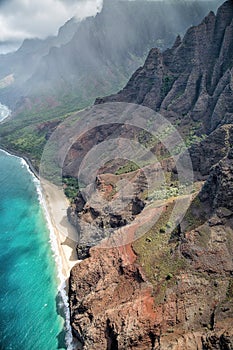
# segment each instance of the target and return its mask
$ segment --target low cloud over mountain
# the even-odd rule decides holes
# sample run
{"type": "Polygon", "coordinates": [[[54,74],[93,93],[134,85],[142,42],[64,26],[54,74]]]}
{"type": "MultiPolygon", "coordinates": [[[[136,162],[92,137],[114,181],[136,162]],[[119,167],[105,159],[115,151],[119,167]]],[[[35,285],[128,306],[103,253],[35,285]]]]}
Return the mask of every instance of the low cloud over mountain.
{"type": "Polygon", "coordinates": [[[94,15],[101,10],[102,4],[102,0],[71,0],[67,1],[61,0],[44,0],[38,1],[34,0],[30,1],[20,0],[2,0],[0,3],[0,21],[1,25],[0,40],[0,53],[10,51],[18,47],[25,38],[32,38],[36,37],[40,38],[44,38],[49,35],[54,35],[60,26],[69,19],[74,16],[78,19],[82,19],[88,16],[94,15]]]}

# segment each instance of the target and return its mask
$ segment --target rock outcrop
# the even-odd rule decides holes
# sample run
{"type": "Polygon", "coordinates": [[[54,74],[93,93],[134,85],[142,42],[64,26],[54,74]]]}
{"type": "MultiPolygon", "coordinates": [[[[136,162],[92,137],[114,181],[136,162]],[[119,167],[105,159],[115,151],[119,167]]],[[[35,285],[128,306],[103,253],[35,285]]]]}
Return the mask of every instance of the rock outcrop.
{"type": "Polygon", "coordinates": [[[190,154],[192,161],[193,166],[193,170],[197,173],[197,177],[201,177],[206,178],[208,175],[212,166],[216,165],[220,160],[230,155],[232,147],[232,143],[233,125],[227,124],[216,129],[210,134],[202,141],[198,143],[193,144],[190,149],[190,154]]]}
{"type": "Polygon", "coordinates": [[[145,280],[140,271],[140,267],[135,264],[136,257],[130,246],[118,249],[106,250],[93,248],[91,252],[91,258],[86,260],[82,263],[77,265],[71,271],[70,294],[72,325],[74,330],[74,334],[85,344],[83,349],[131,349],[139,345],[143,348],[147,348],[147,344],[153,344],[156,337],[152,332],[155,315],[153,308],[152,288],[145,280]],[[145,328],[147,333],[145,338],[145,328]]]}
{"type": "Polygon", "coordinates": [[[113,235],[116,230],[129,224],[134,221],[135,217],[142,212],[145,206],[145,202],[143,194],[147,189],[147,184],[145,176],[141,170],[122,175],[104,174],[100,175],[96,178],[95,185],[96,187],[89,199],[85,200],[82,192],[79,193],[74,202],[68,209],[68,217],[70,222],[76,227],[79,234],[79,243],[77,247],[78,258],[82,259],[89,256],[89,251],[92,246],[96,245],[103,239],[113,235]]]}
{"type": "MultiPolygon", "coordinates": [[[[231,160],[226,158],[218,174],[218,186],[213,188],[211,172],[216,168],[213,167],[194,207],[194,212],[202,209],[202,203],[209,208],[204,223],[198,224],[198,215],[191,217],[192,213],[188,212],[184,220],[193,220],[196,224],[194,229],[175,232],[171,235],[162,232],[158,225],[131,245],[110,249],[106,249],[96,246],[89,246],[88,251],[78,246],[77,250],[80,258],[86,258],[83,262],[77,265],[72,269],[70,281],[70,295],[71,317],[74,334],[83,344],[83,349],[138,349],[181,350],[232,349],[233,339],[232,325],[233,319],[233,263],[232,259],[233,251],[233,207],[230,201],[232,188],[222,190],[226,172],[228,177],[233,175],[232,168],[227,166],[231,160]],[[209,194],[208,189],[212,189],[212,198],[209,194]]],[[[109,191],[103,180],[98,182],[101,189],[101,183],[105,188],[104,195],[108,195],[109,191]]],[[[79,205],[80,213],[84,210],[85,204],[80,198],[79,205]]],[[[104,177],[109,178],[107,173],[104,177]]]]}
{"type": "Polygon", "coordinates": [[[233,160],[226,157],[217,164],[211,169],[209,177],[204,185],[199,197],[200,197],[201,201],[206,202],[214,209],[221,207],[226,208],[233,211],[233,160]]]}
{"type": "Polygon", "coordinates": [[[233,305],[232,275],[233,269],[232,261],[233,245],[232,236],[233,230],[228,226],[224,227],[224,220],[221,215],[222,224],[214,226],[210,224],[186,234],[184,240],[177,249],[177,253],[182,254],[187,262],[186,266],[179,271],[176,276],[167,276],[163,284],[148,281],[143,268],[137,261],[137,257],[130,246],[112,249],[91,248],[90,257],[72,269],[70,283],[70,295],[71,317],[74,334],[83,344],[83,349],[159,349],[164,350],[203,349],[232,349],[233,339],[232,327],[233,317],[232,311],[233,305]],[[160,292],[166,282],[165,292],[160,292]]]}

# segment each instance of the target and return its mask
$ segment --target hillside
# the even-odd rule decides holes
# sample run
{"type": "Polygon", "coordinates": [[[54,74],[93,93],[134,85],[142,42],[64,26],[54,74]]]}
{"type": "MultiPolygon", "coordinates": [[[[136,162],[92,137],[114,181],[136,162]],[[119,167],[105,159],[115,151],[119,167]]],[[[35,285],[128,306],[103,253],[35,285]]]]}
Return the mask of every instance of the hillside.
{"type": "Polygon", "coordinates": [[[187,27],[198,23],[209,10],[215,8],[221,0],[207,1],[173,1],[169,2],[145,1],[105,1],[102,12],[79,23],[71,20],[65,24],[56,37],[49,38],[45,40],[27,40],[17,52],[0,56],[0,101],[9,106],[13,111],[12,119],[5,122],[0,131],[1,144],[8,148],[23,154],[27,154],[37,166],[47,136],[41,130],[48,129],[49,125],[43,128],[42,123],[52,121],[52,126],[65,118],[68,113],[81,109],[92,104],[95,98],[118,91],[126,83],[130,76],[142,63],[151,47],[159,46],[162,50],[171,45],[177,33],[183,34],[187,27]]]}
{"type": "MultiPolygon", "coordinates": [[[[228,0],[218,10],[216,15],[212,12],[198,25],[188,29],[183,39],[177,38],[172,48],[162,52],[158,49],[151,50],[143,66],[134,73],[123,90],[112,96],[97,99],[96,104],[112,107],[106,102],[131,102],[149,107],[159,112],[174,124],[185,139],[193,165],[195,183],[190,206],[181,222],[171,231],[171,213],[177,201],[182,201],[182,195],[175,194],[178,158],[171,159],[156,140],[148,142],[148,134],[141,139],[159,158],[166,176],[167,197],[153,200],[154,208],[145,192],[145,166],[138,170],[128,164],[111,162],[100,169],[105,173],[99,174],[94,183],[94,192],[110,202],[117,198],[119,189],[115,184],[122,179],[133,185],[133,196],[123,212],[110,213],[108,218],[104,207],[93,201],[92,205],[79,193],[69,211],[70,220],[78,227],[82,244],[89,233],[82,228],[83,222],[95,224],[97,229],[90,233],[98,235],[100,227],[103,233],[106,227],[121,228],[132,238],[139,225],[160,213],[158,221],[145,235],[124,246],[107,249],[79,244],[76,252],[85,260],[71,270],[70,287],[70,299],[71,317],[74,334],[83,344],[83,349],[121,349],[224,350],[233,348],[233,282],[232,278],[233,272],[233,217],[232,188],[233,170],[232,157],[233,137],[233,83],[232,79],[233,67],[233,2],[228,0]]],[[[72,163],[77,164],[89,148],[112,136],[139,139],[140,130],[130,130],[108,124],[107,128],[100,127],[76,141],[67,158],[66,170],[72,172],[72,163]]],[[[123,205],[128,195],[126,186],[123,198],[123,205]]]]}
{"type": "Polygon", "coordinates": [[[179,120],[181,124],[181,128],[186,123],[194,123],[200,132],[209,133],[221,125],[231,123],[233,110],[231,97],[232,79],[233,53],[232,30],[233,32],[232,13],[232,7],[225,5],[219,11],[217,16],[212,12],[206,17],[199,26],[190,28],[186,33],[183,39],[178,36],[172,48],[168,49],[163,52],[157,49],[152,49],[149,54],[143,67],[139,68],[133,75],[125,87],[117,94],[101,99],[97,99],[96,103],[119,101],[131,102],[140,104],[161,112],[165,116],[172,120],[179,120]]]}
{"type": "Polygon", "coordinates": [[[4,103],[9,105],[13,110],[19,99],[25,94],[25,85],[30,78],[39,67],[44,56],[48,55],[52,47],[60,47],[70,41],[81,23],[72,18],[59,29],[57,36],[52,36],[45,39],[25,39],[20,48],[15,52],[0,55],[0,79],[1,83],[0,94],[0,100],[4,103]],[[13,77],[7,80],[6,77],[13,77]]]}
{"type": "Polygon", "coordinates": [[[146,55],[149,48],[159,44],[162,49],[168,47],[174,39],[174,33],[182,34],[189,25],[198,23],[205,13],[217,6],[218,1],[212,2],[204,1],[200,3],[178,2],[164,3],[153,1],[143,2],[113,1],[105,0],[102,12],[93,17],[88,18],[79,23],[73,19],[67,22],[59,31],[58,35],[44,40],[26,40],[17,52],[0,56],[0,63],[1,69],[0,78],[13,74],[15,81],[12,87],[4,93],[4,89],[0,93],[0,101],[5,104],[9,101],[10,107],[14,107],[21,97],[44,96],[49,95],[59,99],[68,94],[75,95],[77,106],[80,102],[91,101],[99,94],[107,93],[111,90],[119,88],[138,66],[142,58],[146,55]],[[165,12],[168,20],[163,21],[165,12]],[[14,93],[17,98],[13,100],[14,93]]]}

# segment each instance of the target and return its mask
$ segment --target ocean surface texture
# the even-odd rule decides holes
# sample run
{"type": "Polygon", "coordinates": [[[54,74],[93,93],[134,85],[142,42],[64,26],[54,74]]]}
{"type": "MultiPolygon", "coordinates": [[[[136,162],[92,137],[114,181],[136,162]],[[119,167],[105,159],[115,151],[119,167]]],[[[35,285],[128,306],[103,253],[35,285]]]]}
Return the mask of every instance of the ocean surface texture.
{"type": "Polygon", "coordinates": [[[46,350],[65,349],[64,319],[61,314],[61,298],[59,297],[57,271],[50,240],[50,235],[43,209],[40,203],[39,183],[28,170],[26,163],[19,158],[11,156],[0,150],[0,350],[46,350]]]}

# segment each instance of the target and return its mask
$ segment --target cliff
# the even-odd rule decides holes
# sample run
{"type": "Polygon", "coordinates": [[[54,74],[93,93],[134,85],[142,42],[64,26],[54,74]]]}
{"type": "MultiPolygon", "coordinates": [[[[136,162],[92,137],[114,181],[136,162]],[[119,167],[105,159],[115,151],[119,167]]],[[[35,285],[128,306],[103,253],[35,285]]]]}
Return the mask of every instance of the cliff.
{"type": "Polygon", "coordinates": [[[220,0],[208,1],[202,1],[194,4],[188,1],[168,4],[161,2],[148,1],[144,2],[138,1],[134,2],[124,1],[105,1],[102,11],[94,17],[87,18],[79,23],[73,18],[63,26],[56,37],[51,37],[44,40],[26,40],[17,52],[4,55],[0,55],[0,79],[10,75],[14,76],[13,84],[0,90],[0,101],[18,112],[19,105],[28,111],[24,99],[29,98],[33,104],[38,106],[41,99],[45,99],[46,96],[52,97],[63,106],[66,105],[66,111],[75,104],[76,108],[88,105],[98,96],[116,91],[123,86],[133,72],[142,62],[149,49],[155,45],[165,48],[171,44],[174,39],[174,33],[183,33],[190,24],[198,22],[209,9],[216,7],[220,0]],[[182,17],[182,21],[177,20],[177,14],[182,17]],[[162,20],[166,12],[167,21],[162,20]]]}
{"type": "Polygon", "coordinates": [[[6,120],[1,127],[0,134],[2,146],[28,156],[37,167],[47,138],[45,130],[49,127],[49,123],[59,123],[71,112],[76,111],[92,104],[97,97],[115,92],[122,88],[136,68],[143,62],[150,48],[157,45],[163,50],[172,43],[177,32],[182,34],[190,24],[197,24],[208,10],[216,7],[221,0],[180,1],[150,1],[105,1],[102,11],[94,17],[90,17],[78,23],[74,18],[65,24],[59,31],[58,35],[44,40],[26,40],[17,52],[4,55],[0,55],[0,101],[10,107],[13,112],[11,120],[6,120]]]}
{"type": "Polygon", "coordinates": [[[103,98],[97,98],[96,103],[101,103],[115,101],[124,101],[141,104],[160,112],[172,120],[179,120],[181,124],[181,129],[194,124],[200,133],[209,133],[221,125],[232,123],[233,108],[232,103],[232,85],[233,45],[232,41],[233,25],[233,11],[232,2],[228,1],[221,6],[216,15],[212,12],[204,19],[200,25],[192,27],[188,30],[182,39],[178,36],[172,48],[162,52],[156,48],[151,50],[143,66],[135,72],[127,84],[118,94],[103,98]]]}
{"type": "Polygon", "coordinates": [[[70,301],[72,326],[75,334],[84,344],[83,349],[177,349],[232,349],[233,344],[232,321],[233,299],[232,280],[233,266],[232,262],[233,246],[233,205],[228,199],[232,199],[232,186],[226,190],[226,178],[231,185],[233,176],[232,161],[227,158],[224,162],[212,170],[206,184],[183,220],[182,227],[171,234],[164,233],[161,228],[167,221],[165,208],[160,222],[145,235],[131,245],[110,249],[104,249],[100,247],[90,247],[84,261],[76,265],[71,271],[70,284],[70,301]],[[208,211],[201,220],[207,206],[208,211]],[[217,172],[217,187],[215,178],[217,172]]]}
{"type": "MultiPolygon", "coordinates": [[[[91,246],[84,252],[83,261],[72,269],[70,280],[70,299],[71,319],[74,335],[80,339],[83,344],[83,349],[98,349],[215,350],[233,349],[233,260],[233,204],[232,200],[233,188],[232,184],[233,174],[232,154],[233,116],[232,72],[233,60],[233,3],[228,0],[219,9],[216,15],[212,12],[198,26],[190,28],[182,40],[179,36],[172,47],[162,53],[157,49],[151,50],[143,66],[135,72],[124,89],[115,95],[97,99],[96,104],[114,101],[133,102],[147,106],[161,113],[176,124],[188,143],[195,174],[195,188],[192,198],[192,202],[181,223],[172,231],[168,230],[170,213],[173,209],[175,200],[172,195],[160,204],[160,218],[150,230],[131,244],[116,248],[106,249],[96,246],[91,246]]],[[[96,208],[85,207],[86,203],[79,196],[70,214],[75,214],[82,218],[96,208]]],[[[103,196],[109,195],[109,180],[113,185],[113,179],[109,174],[101,175],[95,191],[102,191],[103,196]]],[[[174,164],[167,159],[163,159],[163,169],[170,175],[169,186],[174,186],[174,164]]],[[[137,223],[137,217],[143,217],[145,221],[150,220],[150,212],[143,208],[132,220],[137,223]]],[[[128,234],[134,235],[134,228],[125,226],[128,234]]],[[[107,168],[114,171],[120,167],[109,164],[107,168]]],[[[88,215],[90,220],[95,221],[96,217],[88,215]]],[[[104,216],[101,212],[98,220],[104,216]]],[[[158,152],[158,146],[153,149],[158,152]]],[[[110,134],[109,129],[105,136],[110,134]]]]}

